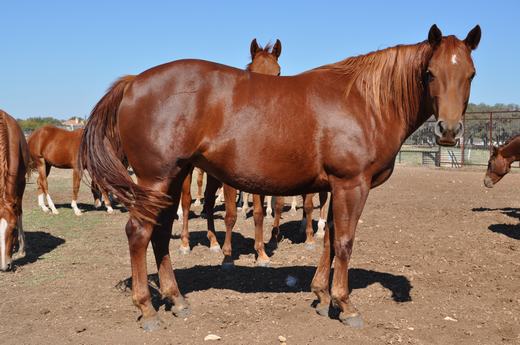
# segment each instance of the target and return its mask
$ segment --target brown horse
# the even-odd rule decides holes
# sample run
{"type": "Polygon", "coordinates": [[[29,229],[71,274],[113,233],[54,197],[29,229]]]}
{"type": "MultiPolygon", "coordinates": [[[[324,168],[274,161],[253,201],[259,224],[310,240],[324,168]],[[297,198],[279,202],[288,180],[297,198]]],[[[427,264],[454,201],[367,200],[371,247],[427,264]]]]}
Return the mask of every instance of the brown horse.
{"type": "Polygon", "coordinates": [[[182,315],[189,307],[179,290],[169,256],[169,241],[183,181],[193,164],[226,183],[249,192],[274,195],[293,195],[323,191],[332,192],[324,241],[324,250],[311,285],[319,300],[316,308],[319,314],[327,315],[331,303],[340,309],[339,320],[354,327],[362,326],[362,319],[349,299],[348,270],[357,225],[370,190],[386,181],[393,171],[396,156],[403,142],[433,114],[437,120],[434,130],[440,145],[455,145],[463,130],[462,119],[469,99],[471,80],[476,73],[470,52],[478,46],[482,34],[479,25],[472,29],[464,41],[452,36],[444,37],[436,25],[430,28],[427,41],[411,45],[400,45],[326,65],[295,76],[281,77],[258,74],[202,60],[181,60],[154,67],[134,77],[119,79],[94,108],[85,130],[81,146],[82,162],[98,185],[114,193],[131,213],[126,228],[131,257],[133,302],[142,312],[143,327],[148,330],[159,327],[159,319],[152,303],[147,279],[146,250],[151,240],[157,264],[162,295],[174,304],[173,313],[182,315]],[[116,155],[120,147],[125,153],[139,181],[134,184],[116,155]],[[329,280],[332,261],[334,265],[332,286],[329,291],[329,280]]]}
{"type": "MultiPolygon", "coordinates": [[[[280,68],[278,61],[282,47],[279,39],[273,46],[268,45],[262,49],[254,38],[250,46],[251,62],[246,69],[251,72],[272,75],[280,75],[280,68]]],[[[233,228],[236,222],[237,216],[236,196],[237,190],[229,185],[224,184],[225,203],[226,213],[225,218],[226,234],[224,244],[222,248],[224,255],[224,267],[228,267],[233,264],[232,255],[231,236],[233,228]]],[[[214,223],[214,216],[215,194],[218,188],[222,187],[222,183],[210,175],[207,175],[207,182],[204,197],[204,212],[207,218],[208,230],[207,236],[210,243],[210,250],[216,252],[221,252],[220,246],[217,240],[214,223]]],[[[257,265],[264,266],[268,264],[269,258],[265,251],[263,239],[263,197],[259,195],[254,195],[255,247],[257,254],[257,265]]],[[[181,201],[182,208],[183,226],[181,236],[181,240],[180,253],[185,254],[190,253],[188,223],[188,215],[191,198],[190,190],[191,186],[191,172],[186,178],[183,185],[181,201]]]]}
{"type": "Polygon", "coordinates": [[[493,146],[491,154],[489,159],[487,171],[484,180],[484,185],[489,188],[491,188],[503,178],[510,171],[512,163],[520,160],[520,135],[517,135],[508,140],[505,144],[498,147],[493,146]]]}
{"type": "MultiPolygon", "coordinates": [[[[83,129],[79,129],[72,131],[61,129],[54,126],[48,125],[35,130],[28,139],[29,149],[33,168],[38,170],[38,203],[42,210],[47,213],[51,210],[54,215],[59,213],[54,204],[49,193],[47,178],[50,172],[52,166],[63,169],[73,169],[73,194],[71,206],[75,214],[79,217],[82,213],[77,205],[77,201],[82,175],[82,171],[78,166],[78,153],[83,129]],[[49,208],[45,204],[44,197],[46,198],[49,208]]],[[[113,209],[106,193],[102,193],[102,198],[109,214],[113,213],[113,209]]],[[[97,190],[93,188],[92,191],[95,201],[95,207],[98,208],[102,206],[102,201],[97,190]]]]}
{"type": "Polygon", "coordinates": [[[28,172],[29,154],[26,140],[24,135],[16,120],[0,109],[0,271],[6,271],[11,269],[12,265],[12,260],[18,258],[25,256],[25,240],[22,222],[22,201],[26,183],[26,173],[28,172]],[[18,243],[18,250],[15,256],[13,253],[17,241],[18,243]]]}

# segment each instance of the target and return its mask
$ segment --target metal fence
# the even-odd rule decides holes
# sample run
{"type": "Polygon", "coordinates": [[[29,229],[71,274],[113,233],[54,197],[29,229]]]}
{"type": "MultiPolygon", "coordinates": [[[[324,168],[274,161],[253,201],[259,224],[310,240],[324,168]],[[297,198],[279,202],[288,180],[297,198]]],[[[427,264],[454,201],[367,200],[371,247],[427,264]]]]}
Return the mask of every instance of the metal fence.
{"type": "Polygon", "coordinates": [[[410,136],[406,141],[396,159],[399,164],[431,165],[453,167],[459,167],[471,165],[480,166],[487,166],[489,155],[492,145],[498,146],[504,143],[511,137],[520,133],[520,111],[495,111],[491,112],[467,112],[463,118],[464,126],[464,134],[455,147],[441,147],[436,144],[434,131],[435,119],[431,118],[410,136]]]}

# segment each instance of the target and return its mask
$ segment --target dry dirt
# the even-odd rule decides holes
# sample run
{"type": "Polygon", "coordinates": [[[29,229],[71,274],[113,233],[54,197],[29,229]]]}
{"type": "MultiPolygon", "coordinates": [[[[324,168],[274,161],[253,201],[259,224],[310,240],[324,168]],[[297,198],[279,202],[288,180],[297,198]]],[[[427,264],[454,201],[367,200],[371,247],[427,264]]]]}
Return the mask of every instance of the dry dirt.
{"type": "MultiPolygon", "coordinates": [[[[152,333],[143,332],[138,321],[139,312],[132,304],[129,289],[125,289],[130,273],[128,249],[123,228],[128,215],[119,208],[113,216],[91,208],[91,196],[83,185],[80,199],[85,213],[80,217],[74,216],[69,206],[71,179],[70,172],[53,170],[50,180],[51,194],[60,211],[59,215],[45,215],[37,208],[35,183],[28,184],[25,202],[25,226],[29,245],[28,256],[17,263],[16,272],[0,274],[0,344],[202,344],[209,333],[221,336],[220,344],[279,344],[280,334],[293,344],[520,344],[520,193],[520,174],[511,174],[490,191],[482,186],[483,170],[446,170],[423,168],[397,167],[393,177],[384,185],[372,191],[359,226],[349,273],[352,300],[365,318],[364,329],[350,329],[337,320],[317,315],[311,305],[315,299],[309,287],[322,246],[313,251],[305,250],[300,227],[301,207],[295,217],[284,212],[282,232],[285,238],[272,254],[270,268],[255,268],[252,218],[239,219],[233,239],[237,261],[233,271],[221,271],[222,256],[209,252],[205,235],[205,220],[198,217],[202,207],[194,207],[190,225],[193,250],[189,255],[178,255],[179,239],[171,240],[171,250],[176,274],[181,290],[189,299],[192,314],[184,319],[174,317],[154,291],[154,301],[165,328],[152,333]]],[[[151,285],[155,286],[155,263],[149,250],[148,263],[151,285]]],[[[219,239],[223,240],[223,207],[217,207],[219,239]]],[[[269,237],[271,220],[265,223],[266,241],[269,237]]],[[[174,232],[178,232],[180,225],[176,222],[174,232]]]]}

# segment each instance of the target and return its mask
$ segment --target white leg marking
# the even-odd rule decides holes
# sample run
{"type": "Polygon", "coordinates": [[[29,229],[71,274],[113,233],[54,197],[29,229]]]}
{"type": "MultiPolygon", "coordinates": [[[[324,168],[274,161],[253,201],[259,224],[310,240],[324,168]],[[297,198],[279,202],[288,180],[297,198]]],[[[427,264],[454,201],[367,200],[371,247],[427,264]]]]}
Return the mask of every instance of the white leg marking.
{"type": "Polygon", "coordinates": [[[201,202],[200,198],[197,198],[194,203],[195,208],[196,207],[201,206],[201,202]]]}
{"type": "Polygon", "coordinates": [[[181,220],[183,215],[183,212],[182,207],[180,202],[178,208],[177,213],[179,220],[181,220]]]}
{"type": "Polygon", "coordinates": [[[44,194],[39,194],[38,197],[38,204],[45,213],[49,212],[49,208],[45,205],[44,198],[44,194]]]}
{"type": "Polygon", "coordinates": [[[6,246],[6,232],[8,224],[6,220],[3,217],[0,221],[0,268],[4,271],[7,267],[6,246]]]}
{"type": "Polygon", "coordinates": [[[48,206],[49,204],[49,207],[52,211],[53,214],[59,214],[59,213],[56,208],[50,196],[50,194],[48,194],[46,195],[48,206]]]}
{"type": "Polygon", "coordinates": [[[266,209],[266,218],[270,219],[271,217],[272,219],[272,206],[271,208],[272,200],[272,196],[267,196],[265,197],[267,206],[266,209]]]}
{"type": "Polygon", "coordinates": [[[71,208],[72,207],[75,214],[75,215],[80,216],[82,215],[82,213],[80,209],[78,208],[76,200],[72,200],[71,204],[71,208]]]}
{"type": "Polygon", "coordinates": [[[246,217],[249,209],[249,205],[248,201],[249,193],[243,192],[243,200],[242,213],[244,217],[246,217]]]}
{"type": "Polygon", "coordinates": [[[104,202],[107,209],[107,213],[111,214],[115,212],[114,211],[111,205],[110,200],[107,200],[108,197],[102,196],[103,202],[104,202]]]}
{"type": "Polygon", "coordinates": [[[112,214],[114,213],[114,209],[110,206],[106,206],[107,208],[107,212],[108,214],[112,214]]]}
{"type": "Polygon", "coordinates": [[[96,209],[101,207],[102,205],[102,203],[100,199],[95,199],[95,201],[94,205],[96,209]]]}
{"type": "Polygon", "coordinates": [[[297,212],[296,209],[297,203],[297,199],[295,195],[294,197],[293,195],[291,204],[291,208],[290,210],[292,214],[295,214],[297,212]]]}

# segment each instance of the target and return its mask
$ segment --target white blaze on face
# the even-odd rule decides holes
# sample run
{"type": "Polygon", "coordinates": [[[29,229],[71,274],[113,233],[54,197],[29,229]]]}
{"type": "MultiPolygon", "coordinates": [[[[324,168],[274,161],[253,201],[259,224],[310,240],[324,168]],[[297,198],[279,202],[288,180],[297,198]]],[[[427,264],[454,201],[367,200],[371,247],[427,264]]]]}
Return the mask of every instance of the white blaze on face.
{"type": "Polygon", "coordinates": [[[455,54],[453,54],[451,58],[451,63],[455,65],[456,63],[457,65],[457,55],[455,54]]]}
{"type": "Polygon", "coordinates": [[[7,264],[6,249],[6,233],[8,224],[6,220],[2,218],[0,221],[0,268],[5,269],[7,264]]]}

